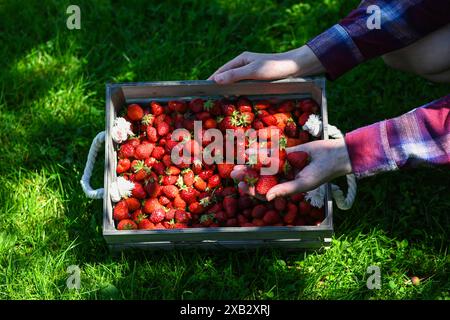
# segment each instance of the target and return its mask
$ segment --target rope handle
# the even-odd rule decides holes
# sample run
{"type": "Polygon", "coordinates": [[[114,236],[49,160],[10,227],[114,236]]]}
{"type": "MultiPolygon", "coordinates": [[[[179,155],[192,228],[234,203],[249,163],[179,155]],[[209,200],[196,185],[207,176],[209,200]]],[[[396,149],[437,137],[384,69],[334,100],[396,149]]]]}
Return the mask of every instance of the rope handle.
{"type": "Polygon", "coordinates": [[[105,131],[101,131],[103,132],[99,132],[93,140],[89,151],[83,175],[80,182],[83,190],[85,194],[88,198],[95,199],[102,199],[104,195],[104,188],[95,189],[95,191],[91,186],[90,181],[98,152],[105,140],[105,131]]]}

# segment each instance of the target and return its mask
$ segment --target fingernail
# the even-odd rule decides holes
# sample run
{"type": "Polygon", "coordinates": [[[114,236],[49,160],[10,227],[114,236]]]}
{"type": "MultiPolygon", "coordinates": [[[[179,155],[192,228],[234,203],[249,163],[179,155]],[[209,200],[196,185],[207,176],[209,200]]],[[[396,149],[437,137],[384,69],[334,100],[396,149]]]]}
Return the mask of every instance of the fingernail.
{"type": "Polygon", "coordinates": [[[217,75],[219,76],[215,76],[214,80],[217,82],[223,82],[224,80],[224,79],[223,75],[217,75]]]}

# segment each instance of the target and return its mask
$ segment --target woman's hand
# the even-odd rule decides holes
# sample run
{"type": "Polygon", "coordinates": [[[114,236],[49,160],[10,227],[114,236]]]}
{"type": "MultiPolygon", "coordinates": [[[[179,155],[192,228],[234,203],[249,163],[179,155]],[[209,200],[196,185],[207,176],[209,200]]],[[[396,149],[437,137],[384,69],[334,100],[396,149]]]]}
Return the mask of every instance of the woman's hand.
{"type": "MultiPolygon", "coordinates": [[[[323,184],[337,177],[345,175],[352,172],[351,164],[344,139],[337,139],[335,140],[320,140],[311,142],[286,149],[287,153],[298,151],[302,151],[307,152],[310,156],[311,162],[297,174],[296,179],[279,184],[268,191],[265,200],[270,201],[279,196],[285,196],[314,189],[323,184]]],[[[238,180],[242,180],[242,178],[245,174],[246,166],[241,165],[237,165],[231,173],[231,177],[238,180]]],[[[242,181],[238,184],[241,191],[249,194],[256,197],[254,187],[250,187],[242,181]]]]}
{"type": "Polygon", "coordinates": [[[297,76],[303,76],[316,74],[324,72],[324,69],[320,62],[310,48],[305,45],[299,48],[284,53],[270,54],[255,53],[249,52],[244,52],[221,67],[207,79],[212,80],[220,84],[226,84],[242,80],[271,80],[297,76]]]}

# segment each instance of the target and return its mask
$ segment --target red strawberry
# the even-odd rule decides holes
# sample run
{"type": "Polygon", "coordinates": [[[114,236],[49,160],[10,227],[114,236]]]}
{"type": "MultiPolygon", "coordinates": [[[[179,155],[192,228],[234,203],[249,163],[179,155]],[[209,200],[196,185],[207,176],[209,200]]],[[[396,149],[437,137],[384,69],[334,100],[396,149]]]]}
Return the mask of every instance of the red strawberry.
{"type": "Polygon", "coordinates": [[[145,190],[150,198],[155,198],[159,196],[161,191],[161,188],[157,180],[149,180],[145,186],[145,190]]]}
{"type": "Polygon", "coordinates": [[[276,197],[274,201],[274,206],[276,210],[280,212],[285,210],[287,205],[287,202],[285,198],[281,197],[276,197]]]}
{"type": "Polygon", "coordinates": [[[174,209],[170,209],[166,212],[165,217],[166,220],[169,221],[173,219],[174,219],[175,215],[176,209],[172,208],[174,209]]]}
{"type": "Polygon", "coordinates": [[[313,110],[316,105],[316,103],[311,99],[304,99],[299,102],[299,108],[302,112],[313,113],[313,110]]]}
{"type": "Polygon", "coordinates": [[[264,226],[266,225],[264,221],[260,218],[254,218],[252,221],[252,222],[254,226],[258,226],[259,227],[264,226]]]}
{"type": "Polygon", "coordinates": [[[161,205],[166,206],[170,205],[171,201],[168,197],[162,195],[162,196],[159,197],[158,200],[161,205]]]}
{"type": "Polygon", "coordinates": [[[146,130],[147,138],[150,142],[154,143],[158,141],[158,137],[156,128],[152,127],[153,126],[148,126],[146,130]]]}
{"type": "Polygon", "coordinates": [[[163,163],[161,162],[158,162],[154,163],[154,164],[152,168],[155,173],[159,175],[161,175],[165,174],[165,167],[163,163]]]}
{"type": "Polygon", "coordinates": [[[167,173],[167,168],[171,167],[172,163],[171,158],[171,156],[167,154],[165,154],[162,158],[162,160],[161,160],[166,168],[166,175],[167,173]]]}
{"type": "Polygon", "coordinates": [[[137,104],[132,104],[128,106],[127,111],[127,115],[130,120],[135,121],[139,121],[143,118],[144,114],[142,107],[137,104]]]}
{"type": "Polygon", "coordinates": [[[124,143],[126,144],[122,144],[119,150],[119,157],[122,158],[130,158],[134,157],[135,148],[130,144],[128,143],[124,143]]]}
{"type": "Polygon", "coordinates": [[[295,106],[294,102],[290,100],[285,101],[281,102],[277,108],[277,112],[290,112],[294,110],[295,106]]]}
{"type": "Polygon", "coordinates": [[[211,118],[206,120],[205,121],[203,124],[205,129],[208,129],[217,128],[217,121],[214,119],[211,118]]]}
{"type": "Polygon", "coordinates": [[[239,214],[237,215],[237,219],[239,226],[243,226],[246,223],[248,223],[248,221],[247,217],[243,216],[245,215],[239,214]]]}
{"type": "Polygon", "coordinates": [[[138,228],[138,227],[134,221],[130,219],[125,219],[120,221],[117,227],[118,230],[134,230],[138,228]]]}
{"type": "Polygon", "coordinates": [[[210,113],[206,111],[201,111],[203,112],[200,112],[195,115],[196,119],[202,121],[202,122],[206,121],[206,120],[211,118],[211,117],[210,113]]]}
{"type": "Polygon", "coordinates": [[[298,151],[294,152],[288,153],[286,157],[291,166],[295,168],[300,170],[304,168],[307,165],[309,156],[308,153],[301,151],[298,151]]]}
{"type": "Polygon", "coordinates": [[[204,103],[203,99],[197,98],[192,100],[189,103],[189,108],[193,111],[191,112],[198,113],[202,111],[203,111],[204,103]]]}
{"type": "Polygon", "coordinates": [[[142,211],[141,209],[138,209],[134,211],[131,216],[131,219],[134,221],[138,224],[141,220],[146,218],[146,216],[142,211]]]}
{"type": "Polygon", "coordinates": [[[152,214],[155,210],[160,209],[164,208],[163,207],[159,202],[160,201],[156,198],[150,198],[152,199],[148,199],[144,202],[143,211],[148,214],[152,214]]]}
{"type": "Polygon", "coordinates": [[[248,218],[251,218],[252,217],[251,213],[252,215],[252,208],[247,208],[249,209],[244,209],[242,212],[243,215],[248,218]]]}
{"type": "Polygon", "coordinates": [[[230,196],[223,198],[223,206],[225,210],[226,214],[227,217],[230,218],[235,217],[237,212],[238,204],[238,202],[236,198],[230,196]]]}
{"type": "Polygon", "coordinates": [[[145,191],[142,185],[138,182],[134,182],[134,187],[132,191],[132,196],[139,199],[143,199],[147,196],[145,191]]]}
{"type": "Polygon", "coordinates": [[[180,196],[176,196],[174,200],[173,201],[173,205],[175,209],[185,210],[186,208],[186,203],[180,196]]]}
{"type": "Polygon", "coordinates": [[[253,209],[251,215],[254,218],[258,218],[258,219],[262,218],[267,210],[267,208],[262,204],[258,204],[260,205],[256,205],[253,209]]]}
{"type": "Polygon", "coordinates": [[[310,138],[310,136],[308,132],[306,131],[300,131],[299,136],[300,144],[306,143],[309,142],[310,138]]]}
{"type": "Polygon", "coordinates": [[[138,227],[138,229],[146,230],[150,230],[155,228],[155,225],[148,219],[143,219],[139,222],[138,227]]]}
{"type": "Polygon", "coordinates": [[[213,170],[209,169],[205,169],[201,171],[198,175],[201,179],[206,180],[210,179],[213,175],[214,174],[213,170]]]}
{"type": "Polygon", "coordinates": [[[240,120],[235,117],[234,117],[231,115],[224,117],[223,119],[219,124],[219,128],[223,131],[227,130],[228,129],[237,129],[240,124],[240,120]]]}
{"type": "Polygon", "coordinates": [[[251,112],[252,110],[252,103],[248,99],[244,97],[240,97],[237,102],[237,107],[240,112],[251,112]]]}
{"type": "Polygon", "coordinates": [[[167,175],[162,177],[162,185],[166,186],[171,185],[172,185],[176,184],[179,177],[177,176],[167,176],[167,175]]]}
{"type": "Polygon", "coordinates": [[[174,185],[167,185],[162,187],[162,193],[168,197],[168,198],[173,199],[179,194],[178,188],[174,185]]]}
{"type": "Polygon", "coordinates": [[[148,176],[150,172],[150,169],[145,166],[144,161],[140,160],[134,160],[131,165],[135,174],[135,178],[134,176],[135,181],[139,181],[144,180],[149,177],[148,176]]]}
{"type": "Polygon", "coordinates": [[[186,102],[182,101],[169,101],[168,104],[169,108],[171,108],[177,112],[180,113],[184,113],[186,112],[188,107],[186,102]]]}
{"type": "Polygon", "coordinates": [[[236,110],[236,106],[230,103],[225,103],[223,104],[222,105],[222,114],[226,116],[231,116],[236,110]]]}
{"type": "Polygon", "coordinates": [[[222,222],[222,223],[226,221],[227,218],[225,212],[223,211],[219,211],[214,214],[215,218],[218,222],[222,222]]]}
{"type": "Polygon", "coordinates": [[[154,101],[152,101],[151,104],[151,111],[154,116],[158,116],[164,113],[164,109],[158,102],[154,101]]]}
{"type": "Polygon", "coordinates": [[[297,214],[298,210],[296,205],[292,203],[288,203],[287,206],[287,212],[285,216],[283,217],[283,221],[287,224],[293,224],[295,221],[297,217],[297,214]]]}
{"type": "Polygon", "coordinates": [[[194,172],[190,169],[186,169],[182,171],[183,180],[184,184],[189,187],[193,186],[195,177],[194,172]]]}
{"type": "Polygon", "coordinates": [[[266,126],[276,126],[278,122],[277,121],[276,117],[275,117],[272,115],[269,115],[262,117],[261,120],[266,126]]]}
{"type": "Polygon", "coordinates": [[[262,129],[264,128],[264,124],[261,120],[257,119],[253,121],[253,128],[256,130],[262,129]]]}
{"type": "Polygon", "coordinates": [[[199,191],[205,191],[207,187],[207,184],[200,176],[196,176],[194,180],[194,187],[199,191]]]}
{"type": "Polygon", "coordinates": [[[236,218],[231,218],[227,220],[226,223],[226,227],[234,227],[238,226],[238,222],[236,218]]]}
{"type": "Polygon", "coordinates": [[[290,196],[292,202],[297,203],[303,200],[304,198],[304,193],[297,193],[290,196]]]}
{"type": "Polygon", "coordinates": [[[143,160],[147,158],[151,155],[154,148],[154,146],[152,143],[148,143],[144,144],[145,143],[141,144],[137,147],[136,148],[134,153],[136,158],[140,160],[143,160]]]}
{"type": "Polygon", "coordinates": [[[157,146],[153,149],[152,155],[151,153],[152,157],[153,157],[158,160],[161,160],[165,153],[165,151],[163,147],[157,146]]]}
{"type": "Polygon", "coordinates": [[[158,223],[164,220],[165,218],[165,211],[163,208],[159,208],[157,209],[156,209],[151,213],[150,218],[149,218],[152,223],[158,223]]]}
{"type": "Polygon", "coordinates": [[[197,201],[197,193],[195,189],[191,187],[188,187],[180,191],[180,197],[188,204],[192,203],[196,201],[197,201]]]}
{"type": "Polygon", "coordinates": [[[299,211],[300,215],[308,215],[311,211],[312,207],[310,203],[304,200],[299,203],[299,211]]]}
{"type": "Polygon", "coordinates": [[[240,120],[240,124],[244,126],[246,126],[251,125],[255,118],[255,115],[251,112],[242,112],[241,115],[240,120]]]}
{"type": "Polygon", "coordinates": [[[272,225],[277,223],[280,221],[280,217],[277,211],[273,210],[268,210],[264,215],[262,220],[263,220],[266,225],[272,225]]]}
{"type": "Polygon", "coordinates": [[[276,120],[277,121],[276,126],[282,130],[284,130],[289,119],[291,119],[291,114],[289,113],[277,113],[273,114],[273,116],[276,120]]]}
{"type": "Polygon", "coordinates": [[[214,222],[214,214],[205,214],[200,217],[200,222],[203,226],[207,227],[211,226],[214,222]]]}
{"type": "Polygon", "coordinates": [[[261,175],[256,183],[255,188],[256,192],[261,195],[265,195],[270,189],[278,184],[278,180],[276,176],[272,175],[261,175]]]}
{"type": "Polygon", "coordinates": [[[217,174],[215,175],[214,175],[209,178],[207,188],[210,190],[215,188],[219,186],[221,182],[220,176],[217,174]]]}
{"type": "Polygon", "coordinates": [[[230,178],[230,175],[233,170],[234,166],[234,164],[224,163],[218,163],[217,166],[218,171],[221,178],[230,178]]]}
{"type": "Polygon", "coordinates": [[[150,114],[145,114],[142,119],[141,123],[145,126],[152,126],[154,121],[154,115],[150,114]]]}
{"type": "Polygon", "coordinates": [[[250,196],[245,195],[238,198],[238,206],[239,210],[243,210],[248,209],[253,207],[253,201],[250,196]]]}
{"type": "Polygon", "coordinates": [[[127,204],[127,206],[130,211],[134,211],[140,208],[141,206],[141,205],[138,199],[131,197],[127,198],[126,197],[125,201],[127,204]]]}
{"type": "MultiPolygon", "coordinates": [[[[169,175],[173,175],[178,176],[180,173],[181,172],[180,169],[174,166],[168,166],[166,170],[166,174],[169,175]]],[[[170,160],[170,155],[169,158],[170,160]]]]}
{"type": "Polygon", "coordinates": [[[193,163],[191,170],[192,169],[194,173],[195,174],[200,174],[200,173],[203,169],[202,162],[199,160],[195,160],[193,163]]]}
{"type": "Polygon", "coordinates": [[[120,200],[115,206],[113,210],[113,215],[114,219],[118,221],[129,218],[129,211],[128,206],[125,200],[120,200]]]}
{"type": "Polygon", "coordinates": [[[257,110],[264,110],[270,108],[270,103],[267,101],[262,100],[262,101],[255,102],[254,104],[254,108],[257,110]]]}
{"type": "Polygon", "coordinates": [[[189,211],[193,214],[198,215],[204,212],[205,211],[205,207],[203,206],[198,202],[194,202],[190,204],[189,203],[188,209],[189,207],[189,211]]]}
{"type": "Polygon", "coordinates": [[[123,158],[125,159],[119,159],[118,162],[116,170],[117,173],[120,174],[125,172],[129,170],[131,166],[130,160],[127,158],[123,158]]]}
{"type": "Polygon", "coordinates": [[[176,222],[183,223],[187,223],[189,221],[190,217],[189,213],[183,210],[176,210],[175,214],[175,218],[176,222]]]}
{"type": "Polygon", "coordinates": [[[221,211],[222,211],[223,208],[222,203],[216,203],[214,204],[208,209],[208,213],[215,213],[221,211]]]}
{"type": "Polygon", "coordinates": [[[309,118],[309,117],[311,114],[312,113],[304,112],[306,113],[302,113],[298,119],[298,124],[301,126],[305,125],[305,124],[309,118]]]}
{"type": "Polygon", "coordinates": [[[298,128],[295,122],[291,119],[286,123],[285,132],[286,136],[290,137],[291,138],[297,138],[299,133],[298,128]]]}
{"type": "Polygon", "coordinates": [[[237,188],[233,186],[228,186],[230,187],[225,187],[222,192],[221,195],[223,197],[231,196],[235,196],[238,192],[237,193],[237,188]]]}
{"type": "Polygon", "coordinates": [[[318,221],[323,221],[325,217],[323,208],[317,208],[313,207],[310,212],[309,214],[310,216],[311,217],[318,221]]]}
{"type": "Polygon", "coordinates": [[[170,154],[173,148],[178,145],[179,142],[171,140],[167,140],[166,144],[165,145],[165,152],[168,154],[170,154]]]}
{"type": "Polygon", "coordinates": [[[156,128],[157,130],[158,135],[163,136],[164,136],[169,133],[170,129],[170,128],[169,124],[163,121],[163,122],[157,124],[156,128]]]}

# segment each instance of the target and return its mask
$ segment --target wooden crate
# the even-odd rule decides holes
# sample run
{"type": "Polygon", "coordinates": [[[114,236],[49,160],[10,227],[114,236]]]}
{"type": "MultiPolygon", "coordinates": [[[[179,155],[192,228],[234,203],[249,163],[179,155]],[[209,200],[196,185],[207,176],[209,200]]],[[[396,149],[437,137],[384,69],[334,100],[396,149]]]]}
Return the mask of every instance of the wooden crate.
{"type": "Polygon", "coordinates": [[[233,97],[244,95],[252,99],[291,99],[312,98],[319,104],[324,126],[322,139],[328,139],[327,126],[327,107],[324,78],[317,77],[303,79],[299,78],[268,82],[264,81],[249,81],[226,85],[218,85],[210,81],[178,81],[107,84],[106,89],[106,130],[104,184],[105,188],[103,219],[103,236],[111,249],[139,248],[152,249],[187,248],[245,248],[268,247],[299,248],[318,248],[330,246],[333,229],[331,189],[328,185],[325,202],[325,220],[318,226],[307,226],[277,227],[273,226],[261,227],[235,227],[197,228],[162,230],[116,230],[112,214],[113,203],[110,198],[109,186],[116,173],[117,157],[110,131],[117,112],[127,104],[134,103],[148,104],[152,100],[165,102],[174,99],[210,98],[233,97]]]}

